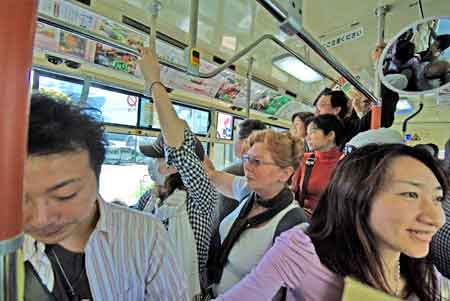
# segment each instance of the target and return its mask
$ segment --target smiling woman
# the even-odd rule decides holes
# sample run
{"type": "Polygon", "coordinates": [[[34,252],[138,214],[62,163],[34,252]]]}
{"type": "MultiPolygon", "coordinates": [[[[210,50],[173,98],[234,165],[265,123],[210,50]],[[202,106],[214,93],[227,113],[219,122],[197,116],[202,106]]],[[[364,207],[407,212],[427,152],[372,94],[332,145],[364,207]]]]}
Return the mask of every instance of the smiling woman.
{"type": "Polygon", "coordinates": [[[432,237],[444,222],[442,205],[443,197],[448,192],[449,186],[445,172],[429,153],[398,144],[394,145],[369,145],[355,150],[340,162],[312,217],[309,229],[294,228],[281,236],[250,275],[217,300],[271,300],[281,286],[288,287],[288,300],[341,300],[344,286],[344,277],[349,276],[376,289],[401,299],[434,301],[441,300],[440,290],[448,284],[448,279],[444,279],[435,269],[428,257],[429,245],[432,237]]]}

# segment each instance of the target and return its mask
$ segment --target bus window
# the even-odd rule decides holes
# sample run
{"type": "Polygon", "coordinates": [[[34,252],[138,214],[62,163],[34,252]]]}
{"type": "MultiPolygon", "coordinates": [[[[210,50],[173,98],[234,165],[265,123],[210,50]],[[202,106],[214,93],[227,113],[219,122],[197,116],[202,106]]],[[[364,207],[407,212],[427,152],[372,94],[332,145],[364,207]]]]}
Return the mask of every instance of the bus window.
{"type": "Polygon", "coordinates": [[[103,122],[108,123],[118,124],[132,126],[137,126],[137,109],[139,100],[139,96],[126,94],[108,89],[106,89],[96,86],[92,86],[89,90],[89,94],[87,100],[87,106],[95,108],[102,112],[103,122]]]}
{"type": "Polygon", "coordinates": [[[82,92],[83,85],[74,81],[65,80],[61,78],[47,76],[39,74],[37,78],[38,86],[38,91],[41,93],[48,94],[57,98],[75,102],[79,104],[82,92]]]}
{"type": "Polygon", "coordinates": [[[234,150],[234,146],[233,144],[229,144],[215,143],[214,148],[214,158],[213,162],[215,167],[219,170],[221,170],[227,167],[233,163],[234,163],[235,159],[234,150]]]}
{"type": "MultiPolygon", "coordinates": [[[[205,110],[200,109],[178,104],[173,104],[174,108],[178,116],[182,119],[186,121],[193,133],[199,135],[206,136],[208,133],[210,116],[210,112],[205,110]]],[[[154,109],[152,117],[152,127],[158,129],[160,128],[159,119],[155,110],[154,109]]]]}
{"type": "Polygon", "coordinates": [[[116,133],[106,133],[105,138],[107,142],[105,161],[102,167],[102,171],[100,177],[100,193],[105,200],[109,202],[116,200],[122,201],[129,205],[135,204],[139,198],[147,189],[151,187],[153,183],[149,178],[147,164],[149,159],[139,151],[139,145],[144,144],[149,144],[153,142],[155,138],[116,133]]]}

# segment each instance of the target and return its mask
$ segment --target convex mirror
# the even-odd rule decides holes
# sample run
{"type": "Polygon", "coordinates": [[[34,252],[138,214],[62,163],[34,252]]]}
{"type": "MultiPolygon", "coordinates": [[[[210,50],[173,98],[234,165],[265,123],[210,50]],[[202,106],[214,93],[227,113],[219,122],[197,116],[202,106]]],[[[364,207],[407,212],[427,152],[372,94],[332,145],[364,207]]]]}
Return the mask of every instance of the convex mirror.
{"type": "Polygon", "coordinates": [[[424,19],[409,26],[404,29],[389,42],[381,55],[378,66],[378,71],[382,82],[389,88],[403,94],[427,94],[441,87],[450,83],[450,17],[432,17],[424,19]]]}

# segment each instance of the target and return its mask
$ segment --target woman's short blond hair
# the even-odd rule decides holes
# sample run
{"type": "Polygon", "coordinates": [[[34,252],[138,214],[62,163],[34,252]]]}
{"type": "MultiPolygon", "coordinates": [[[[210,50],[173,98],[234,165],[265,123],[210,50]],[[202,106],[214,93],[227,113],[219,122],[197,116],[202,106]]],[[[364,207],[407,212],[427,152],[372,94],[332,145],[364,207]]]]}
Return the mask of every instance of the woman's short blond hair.
{"type": "Polygon", "coordinates": [[[265,130],[257,131],[251,134],[246,140],[244,144],[244,151],[248,151],[255,143],[263,143],[269,150],[272,158],[277,166],[284,168],[291,167],[295,170],[297,169],[302,159],[304,151],[304,147],[303,140],[293,136],[289,131],[281,132],[277,132],[271,129],[267,129],[265,130]]]}

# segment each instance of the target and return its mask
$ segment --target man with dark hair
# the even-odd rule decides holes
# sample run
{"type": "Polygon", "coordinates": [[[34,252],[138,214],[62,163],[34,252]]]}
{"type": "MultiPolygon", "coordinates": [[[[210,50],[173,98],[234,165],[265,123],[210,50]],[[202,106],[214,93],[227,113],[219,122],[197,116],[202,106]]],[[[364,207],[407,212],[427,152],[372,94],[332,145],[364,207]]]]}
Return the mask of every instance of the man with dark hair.
{"type": "MultiPolygon", "coordinates": [[[[252,132],[256,130],[263,130],[267,128],[265,124],[262,121],[254,119],[247,119],[245,120],[239,124],[238,135],[236,142],[235,140],[234,148],[235,156],[239,159],[242,155],[243,151],[242,147],[244,142],[247,137],[249,137],[252,132]]],[[[243,171],[242,162],[239,162],[241,169],[240,169],[243,176],[243,171]]]]}
{"type": "Polygon", "coordinates": [[[25,236],[24,245],[24,255],[26,279],[25,288],[25,300],[188,300],[183,272],[179,268],[166,232],[162,224],[153,217],[124,207],[106,203],[98,193],[101,167],[105,158],[104,128],[85,109],[58,101],[44,95],[32,95],[31,102],[28,141],[28,153],[24,173],[24,200],[23,211],[25,236]]]}
{"type": "MultiPolygon", "coordinates": [[[[347,116],[348,110],[348,97],[341,91],[333,91],[326,87],[320,94],[318,98],[315,100],[314,105],[316,109],[315,115],[332,114],[338,116],[343,123],[345,131],[345,138],[341,147],[354,136],[359,133],[370,129],[372,112],[370,111],[360,118],[351,117],[347,116]]],[[[388,89],[383,85],[381,85],[381,97],[382,101],[381,122],[381,127],[390,127],[393,123],[396,106],[399,98],[398,94],[388,89]]]]}

